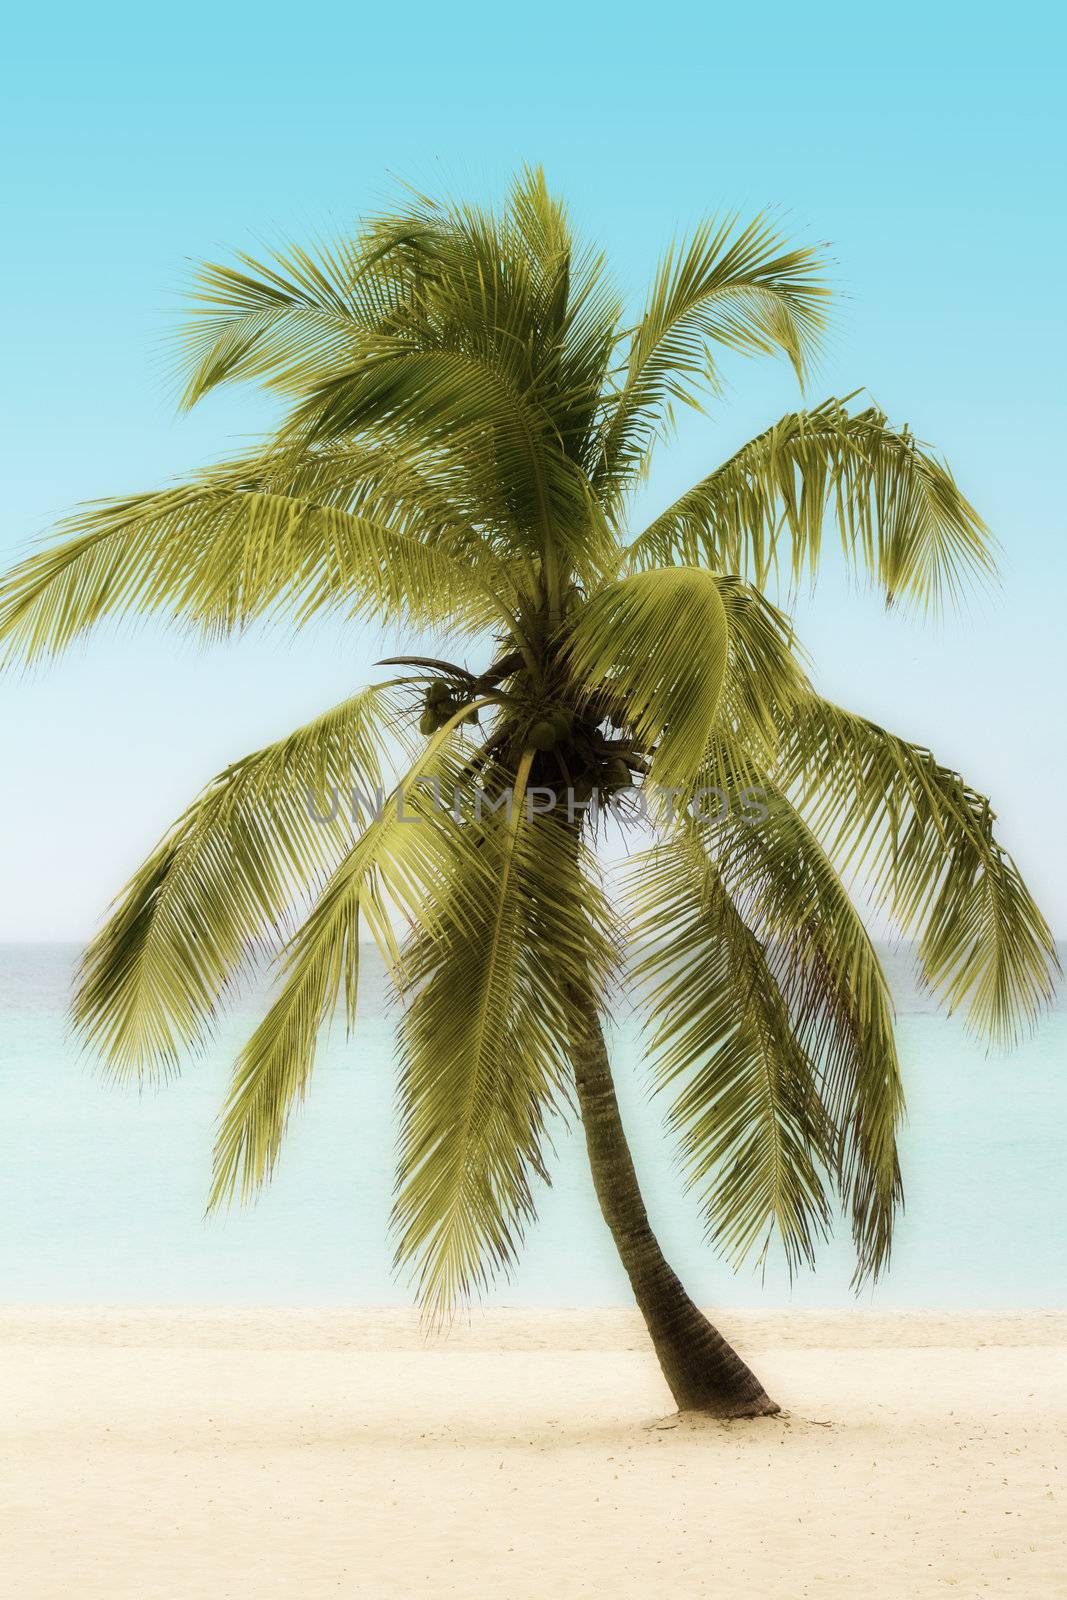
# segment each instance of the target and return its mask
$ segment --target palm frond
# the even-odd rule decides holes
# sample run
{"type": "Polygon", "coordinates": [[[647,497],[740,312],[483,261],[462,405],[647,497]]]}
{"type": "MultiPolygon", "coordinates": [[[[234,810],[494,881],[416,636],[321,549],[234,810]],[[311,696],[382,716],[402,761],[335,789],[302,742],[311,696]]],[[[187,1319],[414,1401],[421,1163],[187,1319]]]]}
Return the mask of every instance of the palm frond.
{"type": "Polygon", "coordinates": [[[805,658],[790,618],[773,604],[756,588],[733,577],[721,577],[717,583],[727,617],[728,653],[718,718],[739,739],[752,747],[762,762],[774,759],[783,727],[811,688],[804,668],[805,658]]]}
{"type": "Polygon", "coordinates": [[[304,400],[293,415],[291,437],[322,443],[372,430],[388,439],[400,437],[417,450],[437,457],[439,479],[480,503],[484,520],[493,528],[496,539],[538,558],[562,553],[582,582],[594,581],[616,557],[611,538],[580,465],[566,455],[551,417],[539,402],[530,375],[510,372],[496,350],[480,348],[477,340],[412,347],[399,338],[382,342],[373,359],[331,377],[304,400]]]}
{"type": "Polygon", "coordinates": [[[959,601],[973,583],[990,581],[995,572],[992,541],[982,520],[958,488],[947,466],[906,429],[893,429],[877,407],[850,415],[845,401],[830,400],[812,411],[788,414],[668,507],[630,546],[630,562],[638,568],[672,562],[745,575],[761,588],[783,568],[794,585],[816,576],[822,556],[823,526],[829,515],[835,522],[848,568],[875,581],[889,602],[909,601],[933,614],[959,601]]]}
{"type": "MultiPolygon", "coordinates": [[[[755,822],[733,807],[721,821],[704,824],[721,879],[742,920],[757,938],[788,1008],[796,1040],[814,1067],[828,1126],[835,1130],[834,1177],[850,1214],[857,1257],[857,1279],[880,1273],[888,1262],[895,1212],[902,1194],[895,1134],[903,1113],[903,1094],[894,1036],[892,1002],[882,968],[868,934],[824,848],[780,787],[766,774],[760,781],[767,815],[755,822]]],[[[714,780],[735,763],[726,739],[714,780]]],[[[738,776],[749,781],[753,771],[743,755],[737,762],[738,776]]],[[[727,785],[731,795],[737,792],[736,781],[727,785]]]]}
{"type": "Polygon", "coordinates": [[[401,705],[391,685],[376,685],[359,693],[282,740],[242,759],[217,776],[173,826],[119,896],[106,922],[84,951],[75,986],[72,1015],[80,1033],[116,1076],[140,1078],[176,1070],[182,1051],[204,1042],[228,984],[285,936],[286,923],[317,881],[329,873],[351,832],[350,799],[355,789],[372,805],[383,784],[383,765],[391,741],[397,738],[401,705]]]}
{"type": "Polygon", "coordinates": [[[658,1088],[672,1094],[669,1122],[680,1136],[689,1186],[700,1192],[709,1240],[737,1264],[754,1252],[762,1262],[775,1233],[781,1239],[790,1268],[813,1260],[817,1243],[826,1234],[830,1213],[820,1169],[833,1161],[833,1131],[827,1126],[812,1063],[795,1034],[789,1010],[764,949],[740,917],[694,825],[690,823],[635,861],[628,875],[629,898],[636,911],[634,936],[641,954],[633,973],[642,993],[658,1088]]]}
{"type": "Polygon", "coordinates": [[[602,464],[607,477],[625,479],[639,469],[674,403],[695,404],[700,391],[717,384],[712,348],[718,346],[748,354],[785,353],[802,381],[826,323],[827,289],[818,250],[789,247],[781,234],[761,216],[739,230],[734,218],[704,223],[690,239],[670,248],[656,273],[643,314],[630,335],[626,362],[617,393],[606,405],[602,439],[602,464]]]}
{"type": "Polygon", "coordinates": [[[1010,1043],[1050,999],[1059,966],[1052,934],[1012,860],[995,839],[990,803],[926,750],[824,700],[809,695],[786,727],[778,771],[779,781],[794,793],[842,870],[858,877],[873,901],[887,906],[904,934],[918,934],[921,966],[929,987],[943,995],[950,1010],[964,1008],[973,1029],[1001,1043],[1010,1043]]]}
{"type": "Polygon", "coordinates": [[[411,263],[427,224],[413,215],[377,218],[349,237],[320,241],[309,249],[289,241],[268,252],[262,260],[240,251],[231,263],[204,262],[196,269],[189,296],[189,316],[176,337],[176,368],[183,384],[181,408],[189,409],[212,390],[226,383],[261,380],[268,387],[292,397],[359,356],[370,340],[402,319],[417,282],[411,263]]]}
{"type": "Polygon", "coordinates": [[[531,759],[528,754],[517,775],[511,818],[495,813],[474,829],[452,830],[448,872],[436,891],[437,913],[432,934],[419,930],[407,953],[405,976],[410,996],[398,1032],[401,1073],[401,1130],[394,1224],[397,1264],[412,1268],[420,1300],[435,1316],[468,1299],[514,1263],[523,1231],[535,1212],[535,1180],[548,1181],[545,1160],[546,1122],[568,1100],[568,1047],[574,1026],[572,986],[600,987],[606,960],[603,901],[593,880],[582,873],[582,851],[575,836],[555,818],[527,814],[523,797],[531,759]]]}
{"type": "Polygon", "coordinates": [[[487,550],[474,562],[469,540],[445,532],[433,539],[424,530],[284,494],[261,484],[247,462],[208,471],[186,486],[87,507],[59,527],[59,540],[14,568],[0,589],[0,643],[5,661],[31,662],[56,655],[105,618],[130,614],[171,616],[209,637],[231,633],[264,616],[287,614],[300,623],[321,612],[430,624],[484,625],[499,618],[502,607],[485,580],[500,573],[487,550]]]}
{"type": "Polygon", "coordinates": [[[626,706],[627,718],[640,742],[654,749],[651,774],[656,785],[689,787],[699,769],[717,717],[728,657],[729,633],[727,613],[717,579],[697,568],[668,568],[636,574],[604,586],[578,611],[565,640],[566,655],[583,693],[589,696],[608,686],[626,706]]]}
{"type": "Polygon", "coordinates": [[[366,325],[355,293],[360,273],[360,251],[352,242],[342,241],[335,246],[323,246],[316,255],[294,244],[280,248],[264,262],[242,253],[233,265],[206,262],[197,269],[190,295],[190,317],[177,338],[178,368],[183,374],[182,409],[189,409],[210,391],[226,383],[265,378],[276,388],[291,391],[355,354],[366,325]]]}
{"type": "Polygon", "coordinates": [[[280,990],[238,1059],[216,1141],[210,1207],[251,1195],[272,1174],[292,1107],[302,1097],[312,1074],[320,1031],[332,1017],[343,984],[349,1030],[356,1018],[359,931],[365,925],[394,974],[399,971],[399,953],[391,914],[433,930],[428,896],[445,869],[453,826],[439,815],[435,798],[469,780],[469,757],[455,734],[464,714],[458,711],[433,738],[335,868],[310,916],[285,948],[280,990]]]}
{"type": "Polygon", "coordinates": [[[618,301],[603,280],[600,259],[574,247],[563,208],[549,196],[541,173],[522,174],[501,216],[468,205],[412,206],[403,248],[379,252],[375,264],[391,309],[366,336],[352,361],[337,361],[321,382],[310,383],[290,422],[294,436],[322,441],[358,436],[368,430],[433,456],[437,476],[477,502],[479,520],[551,564],[564,558],[586,580],[611,558],[611,537],[586,473],[608,365],[617,335],[618,301]]]}

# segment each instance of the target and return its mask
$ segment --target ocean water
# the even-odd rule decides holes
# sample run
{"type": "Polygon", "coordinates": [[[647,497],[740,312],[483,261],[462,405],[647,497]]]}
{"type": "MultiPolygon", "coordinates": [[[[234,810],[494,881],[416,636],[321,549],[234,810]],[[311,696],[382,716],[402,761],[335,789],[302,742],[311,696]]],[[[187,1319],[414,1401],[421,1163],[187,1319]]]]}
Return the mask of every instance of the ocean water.
{"type": "MultiPolygon", "coordinates": [[[[65,1005],[76,948],[56,945],[0,946],[0,1071],[4,1079],[0,1144],[0,1293],[6,1302],[393,1305],[410,1301],[409,1288],[392,1272],[387,1230],[393,1160],[393,1024],[377,959],[368,955],[359,1026],[351,1042],[338,1026],[322,1050],[308,1102],[295,1116],[274,1183],[253,1206],[204,1220],[213,1129],[235,1051],[255,1022],[248,1006],[228,1019],[207,1057],[190,1062],[180,1079],[142,1094],[105,1084],[68,1038],[65,1005]]],[[[1053,1307],[1067,1305],[1067,1012],[1059,1008],[1011,1055],[989,1055],[915,992],[904,956],[891,959],[909,1116],[902,1143],[906,1198],[890,1272],[858,1302],[883,1307],[1053,1307]]],[[[791,1283],[780,1262],[735,1275],[705,1242],[694,1203],[682,1190],[659,1103],[649,1095],[636,1022],[630,1018],[615,1028],[611,1042],[623,1108],[652,1217],[664,1247],[697,1297],[707,1305],[852,1305],[850,1252],[843,1231],[822,1251],[817,1268],[791,1283]]],[[[546,1188],[518,1270],[490,1296],[499,1304],[606,1305],[628,1302],[627,1286],[596,1208],[578,1129],[557,1127],[553,1185],[546,1188]]]]}

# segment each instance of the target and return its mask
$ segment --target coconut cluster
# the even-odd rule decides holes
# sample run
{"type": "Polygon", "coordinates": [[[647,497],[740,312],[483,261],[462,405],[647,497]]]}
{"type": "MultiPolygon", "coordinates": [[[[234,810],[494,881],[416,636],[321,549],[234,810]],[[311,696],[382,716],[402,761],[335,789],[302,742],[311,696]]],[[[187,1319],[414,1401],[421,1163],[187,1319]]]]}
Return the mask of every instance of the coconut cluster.
{"type": "Polygon", "coordinates": [[[631,781],[631,768],[617,747],[605,739],[597,726],[565,708],[556,708],[534,721],[528,729],[527,738],[529,744],[542,753],[556,752],[563,771],[574,777],[577,798],[588,798],[595,787],[607,793],[628,787],[631,781]]]}
{"type": "MultiPolygon", "coordinates": [[[[579,801],[589,800],[595,789],[605,795],[628,787],[632,780],[625,741],[606,739],[597,722],[563,705],[537,711],[524,727],[520,715],[511,726],[523,745],[538,752],[535,782],[552,782],[557,774],[566,779],[579,801]]],[[[423,736],[430,737],[460,711],[471,697],[472,685],[443,677],[434,679],[426,688],[419,728],[423,736]]],[[[463,717],[466,722],[478,722],[478,711],[470,711],[463,717]]]]}
{"type": "Polygon", "coordinates": [[[558,708],[535,721],[530,727],[528,735],[529,743],[536,749],[549,752],[570,738],[575,722],[574,714],[565,708],[558,708]]]}
{"type": "MultiPolygon", "coordinates": [[[[425,736],[430,736],[451,719],[461,708],[466,699],[457,697],[456,686],[451,686],[442,679],[436,679],[429,685],[424,698],[424,706],[419,725],[420,732],[425,736]]],[[[478,710],[471,710],[464,717],[465,722],[476,723],[478,719],[478,710]]]]}

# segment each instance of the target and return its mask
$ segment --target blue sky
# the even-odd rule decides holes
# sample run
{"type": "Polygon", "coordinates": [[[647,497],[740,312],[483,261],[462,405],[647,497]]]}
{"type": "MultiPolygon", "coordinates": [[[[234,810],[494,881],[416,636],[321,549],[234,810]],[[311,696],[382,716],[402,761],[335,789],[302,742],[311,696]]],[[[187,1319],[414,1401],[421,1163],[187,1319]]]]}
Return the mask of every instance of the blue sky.
{"type": "MultiPolygon", "coordinates": [[[[520,161],[540,161],[635,299],[666,238],[710,210],[774,206],[800,239],[831,241],[841,302],[833,343],[811,387],[812,400],[866,386],[891,415],[941,447],[1005,547],[1002,591],[936,632],[894,617],[831,577],[799,615],[825,690],[929,745],[993,795],[1003,831],[1061,933],[1067,930],[1067,854],[1061,841],[1067,766],[1063,745],[1065,543],[1062,480],[1065,250],[1060,10],[1022,5],[994,15],[969,6],[682,8],[424,6],[317,6],[301,14],[242,6],[23,8],[7,29],[9,165],[3,392],[6,463],[0,554],[6,564],[74,500],[151,487],[217,456],[270,419],[261,399],[234,391],[177,420],[166,375],[166,337],[190,259],[341,226],[388,195],[390,172],[423,187],[493,195],[520,161]]],[[[158,629],[103,636],[46,674],[0,683],[6,762],[0,798],[0,938],[80,938],[184,801],[219,767],[341,697],[364,679],[381,641],[324,629],[291,643],[268,635],[204,653],[158,629]]],[[[786,370],[734,362],[728,400],[685,431],[649,486],[649,505],[668,497],[797,400],[786,370]]]]}

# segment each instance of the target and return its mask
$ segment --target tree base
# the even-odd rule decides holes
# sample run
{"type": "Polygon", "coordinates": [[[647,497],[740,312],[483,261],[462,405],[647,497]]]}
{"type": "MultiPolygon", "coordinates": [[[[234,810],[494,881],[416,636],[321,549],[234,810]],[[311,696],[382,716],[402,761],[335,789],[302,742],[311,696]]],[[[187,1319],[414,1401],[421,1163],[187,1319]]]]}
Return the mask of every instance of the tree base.
{"type": "Polygon", "coordinates": [[[763,1395],[752,1399],[729,1401],[703,1400],[679,1407],[679,1415],[683,1417],[690,1416],[710,1417],[719,1420],[741,1420],[782,1415],[782,1408],[767,1395],[763,1395]]]}
{"type": "Polygon", "coordinates": [[[721,1381],[725,1374],[718,1373],[719,1383],[708,1373],[679,1375],[676,1369],[664,1372],[680,1415],[712,1417],[721,1420],[738,1420],[780,1415],[782,1407],[769,1396],[755,1377],[727,1345],[732,1361],[729,1379],[725,1384],[721,1381]]]}
{"type": "Polygon", "coordinates": [[[693,1304],[678,1286],[685,1313],[674,1326],[674,1336],[669,1342],[658,1336],[654,1322],[646,1314],[646,1321],[665,1378],[681,1415],[701,1415],[727,1421],[779,1415],[782,1408],[766,1392],[756,1376],[703,1314],[693,1304]]]}
{"type": "Polygon", "coordinates": [[[663,1430],[684,1427],[700,1429],[701,1425],[715,1423],[725,1423],[773,1417],[787,1418],[789,1414],[766,1395],[762,1401],[753,1401],[721,1404],[709,1403],[685,1407],[646,1425],[651,1430],[663,1430]]]}

